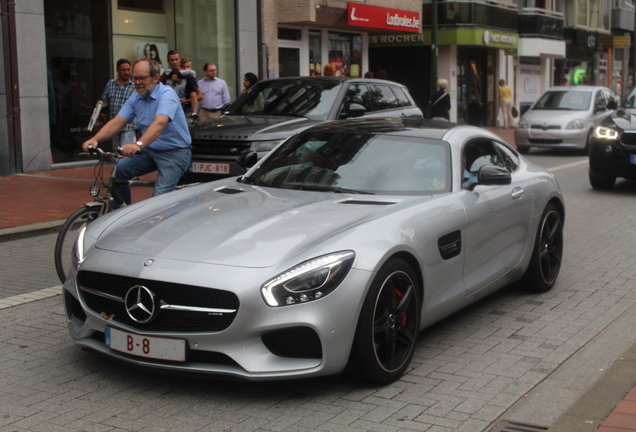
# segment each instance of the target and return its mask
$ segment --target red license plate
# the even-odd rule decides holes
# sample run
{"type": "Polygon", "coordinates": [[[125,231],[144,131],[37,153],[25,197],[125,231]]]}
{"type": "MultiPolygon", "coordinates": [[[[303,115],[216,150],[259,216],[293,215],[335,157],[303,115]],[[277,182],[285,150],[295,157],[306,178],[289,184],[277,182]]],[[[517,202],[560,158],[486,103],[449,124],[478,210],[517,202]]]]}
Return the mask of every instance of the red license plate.
{"type": "Polygon", "coordinates": [[[197,173],[223,174],[230,174],[230,164],[222,163],[205,163],[193,162],[191,171],[197,173]]]}

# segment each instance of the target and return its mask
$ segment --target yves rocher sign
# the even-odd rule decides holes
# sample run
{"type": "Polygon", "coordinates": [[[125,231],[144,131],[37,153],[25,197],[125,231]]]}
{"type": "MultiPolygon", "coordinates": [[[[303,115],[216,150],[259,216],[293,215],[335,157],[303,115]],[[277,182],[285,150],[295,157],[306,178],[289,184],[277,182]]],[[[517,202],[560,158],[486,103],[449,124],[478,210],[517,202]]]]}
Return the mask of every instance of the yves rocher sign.
{"type": "Polygon", "coordinates": [[[421,24],[419,12],[395,9],[349,2],[347,20],[348,24],[354,26],[394,30],[409,32],[419,33],[421,24]]]}

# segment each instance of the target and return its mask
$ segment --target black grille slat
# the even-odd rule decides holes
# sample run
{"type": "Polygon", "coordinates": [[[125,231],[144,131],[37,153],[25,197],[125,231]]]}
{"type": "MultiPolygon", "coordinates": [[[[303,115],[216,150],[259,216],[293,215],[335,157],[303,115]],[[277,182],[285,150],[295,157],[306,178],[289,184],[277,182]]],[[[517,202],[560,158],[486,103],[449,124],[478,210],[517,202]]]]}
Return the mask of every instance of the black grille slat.
{"type": "Polygon", "coordinates": [[[198,138],[192,140],[193,154],[202,155],[221,155],[238,156],[245,150],[249,150],[252,141],[236,141],[224,140],[202,139],[198,138]]]}
{"type": "Polygon", "coordinates": [[[636,133],[632,132],[625,132],[621,134],[621,143],[627,146],[636,146],[636,133]]]}
{"type": "Polygon", "coordinates": [[[528,138],[528,142],[532,144],[561,144],[563,140],[559,139],[546,139],[528,138]]]}
{"type": "Polygon", "coordinates": [[[290,358],[305,358],[318,359],[322,358],[322,348],[319,336],[314,330],[307,327],[296,327],[272,331],[262,336],[262,340],[266,347],[274,354],[278,356],[290,358]]]}
{"type": "MultiPolygon", "coordinates": [[[[135,285],[143,285],[153,291],[157,298],[171,305],[204,307],[209,308],[238,310],[239,306],[238,298],[234,293],[216,289],[134,278],[109,274],[85,271],[81,271],[78,275],[78,283],[81,287],[124,298],[128,290],[135,285]]],[[[84,302],[90,309],[99,314],[114,315],[113,320],[141,330],[154,331],[196,332],[219,331],[229,328],[237,313],[211,314],[204,312],[197,312],[173,310],[161,310],[155,319],[148,323],[143,324],[133,321],[127,314],[123,303],[84,290],[80,290],[84,302]]]]}

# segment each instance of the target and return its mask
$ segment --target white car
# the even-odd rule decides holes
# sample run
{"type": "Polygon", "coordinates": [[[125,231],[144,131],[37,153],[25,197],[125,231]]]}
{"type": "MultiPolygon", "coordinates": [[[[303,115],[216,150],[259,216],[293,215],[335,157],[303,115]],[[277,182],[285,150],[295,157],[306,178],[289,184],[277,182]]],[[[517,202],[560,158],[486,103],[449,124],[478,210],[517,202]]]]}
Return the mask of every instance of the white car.
{"type": "Polygon", "coordinates": [[[162,195],[110,213],[91,222],[78,240],[63,294],[69,333],[77,345],[135,365],[168,371],[223,375],[251,380],[284,379],[338,374],[346,369],[366,381],[384,384],[397,380],[408,368],[420,330],[496,290],[522,279],[533,291],[547,291],[556,283],[562,259],[564,208],[563,196],[552,174],[526,161],[497,135],[480,128],[423,120],[389,118],[327,122],[288,138],[242,176],[212,182],[162,195]]]}
{"type": "Polygon", "coordinates": [[[519,152],[527,153],[531,147],[579,149],[588,152],[593,132],[596,127],[617,108],[617,101],[615,96],[608,88],[596,86],[557,86],[549,89],[523,114],[515,131],[515,143],[519,152]]]}

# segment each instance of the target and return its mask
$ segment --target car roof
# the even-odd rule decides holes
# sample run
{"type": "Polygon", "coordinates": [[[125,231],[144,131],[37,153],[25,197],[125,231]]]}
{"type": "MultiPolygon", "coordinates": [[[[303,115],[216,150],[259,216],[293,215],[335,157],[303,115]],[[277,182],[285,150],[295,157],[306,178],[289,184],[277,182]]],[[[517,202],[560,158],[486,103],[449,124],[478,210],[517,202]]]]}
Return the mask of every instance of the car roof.
{"type": "Polygon", "coordinates": [[[551,87],[546,91],[568,91],[572,90],[577,91],[593,91],[599,89],[607,90],[610,91],[610,89],[606,87],[602,86],[579,85],[569,85],[567,86],[555,86],[551,87]]]}
{"type": "Polygon", "coordinates": [[[424,138],[441,139],[451,130],[460,126],[455,123],[425,119],[405,118],[366,118],[364,119],[356,119],[338,120],[322,123],[307,129],[303,132],[315,132],[352,133],[385,134],[389,134],[411,136],[416,136],[424,138]]]}
{"type": "Polygon", "coordinates": [[[393,81],[377,79],[356,77],[334,76],[301,76],[299,77],[293,77],[275,78],[259,81],[262,82],[283,82],[287,81],[322,82],[336,81],[337,82],[346,82],[366,83],[379,84],[396,85],[401,87],[405,87],[404,85],[393,81]]]}

